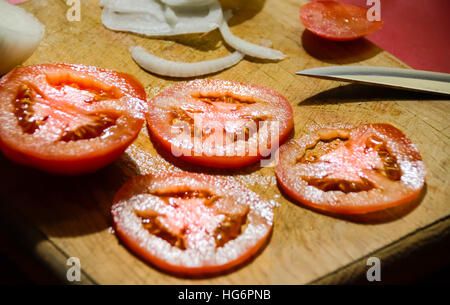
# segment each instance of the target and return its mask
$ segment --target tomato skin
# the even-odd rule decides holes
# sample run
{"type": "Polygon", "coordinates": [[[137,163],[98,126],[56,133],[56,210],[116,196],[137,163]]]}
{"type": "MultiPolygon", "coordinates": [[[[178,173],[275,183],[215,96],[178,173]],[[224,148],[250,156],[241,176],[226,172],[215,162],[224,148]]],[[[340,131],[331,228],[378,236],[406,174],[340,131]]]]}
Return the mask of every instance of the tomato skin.
{"type": "Polygon", "coordinates": [[[300,20],[307,29],[317,35],[324,38],[337,41],[347,41],[357,39],[367,35],[381,28],[383,21],[367,21],[367,8],[355,5],[333,1],[314,1],[302,6],[300,10],[300,20]]]}
{"type": "MultiPolygon", "coordinates": [[[[389,124],[368,124],[349,129],[338,130],[340,134],[345,133],[349,134],[348,144],[344,144],[352,151],[362,146],[369,136],[375,135],[383,140],[386,144],[390,153],[396,158],[402,173],[402,178],[398,181],[383,181],[388,180],[375,172],[369,174],[367,170],[363,168],[358,172],[369,175],[370,179],[374,178],[381,185],[367,191],[352,192],[346,193],[338,190],[332,191],[324,191],[309,183],[301,175],[297,168],[298,158],[305,154],[305,148],[310,147],[318,139],[318,135],[326,133],[321,129],[314,134],[307,135],[300,139],[290,141],[280,148],[280,161],[276,168],[276,174],[280,187],[288,196],[305,205],[314,209],[335,214],[367,214],[410,202],[420,194],[425,182],[425,167],[419,152],[415,146],[401,131],[389,124]]],[[[353,160],[356,170],[360,160],[353,160]]],[[[332,130],[334,135],[329,138],[336,138],[336,130],[332,130]]],[[[310,172],[315,171],[314,167],[310,167],[310,172]]],[[[326,175],[334,175],[332,171],[326,175]]],[[[351,167],[354,165],[345,165],[351,167]]]]}
{"type": "MultiPolygon", "coordinates": [[[[284,97],[274,90],[257,85],[214,79],[201,79],[180,84],[162,92],[149,101],[149,110],[146,116],[150,135],[167,151],[172,151],[172,143],[173,139],[167,130],[171,124],[167,121],[167,110],[162,110],[161,104],[172,99],[176,99],[180,101],[178,107],[183,107],[187,105],[197,111],[201,110],[210,115],[218,117],[216,121],[220,121],[227,115],[226,110],[216,110],[216,115],[213,110],[209,109],[197,104],[191,96],[196,94],[207,95],[213,97],[220,97],[228,95],[235,95],[247,100],[257,103],[262,101],[271,105],[274,118],[280,125],[278,141],[279,144],[283,143],[288,137],[294,126],[293,115],[293,110],[290,104],[284,97]]],[[[206,155],[204,152],[198,155],[191,148],[176,147],[184,152],[178,157],[182,160],[204,166],[223,168],[233,168],[248,165],[256,162],[262,158],[262,152],[258,150],[256,155],[246,154],[243,156],[230,155],[222,156],[215,154],[206,155]]],[[[264,155],[269,154],[265,150],[264,155]]]]}
{"type": "MultiPolygon", "coordinates": [[[[144,122],[144,106],[146,94],[143,86],[131,75],[100,68],[69,64],[44,64],[17,68],[0,79],[0,130],[0,148],[6,157],[17,163],[51,173],[72,175],[93,172],[116,160],[134,140],[137,136],[144,122]],[[117,118],[109,135],[103,138],[82,139],[65,143],[57,138],[57,132],[63,133],[61,129],[64,124],[75,124],[77,119],[94,117],[100,113],[105,113],[113,115],[117,118]],[[41,132],[40,127],[31,134],[22,131],[17,118],[17,106],[11,106],[24,83],[33,93],[31,106],[35,107],[38,99],[40,108],[44,109],[47,118],[56,122],[50,131],[41,132]],[[96,96],[96,91],[91,90],[97,90],[107,96],[103,101],[82,102],[84,96],[96,96]]],[[[34,109],[34,113],[41,111],[34,109]]]]}
{"type": "Polygon", "coordinates": [[[257,241],[251,249],[244,255],[240,256],[234,260],[221,265],[213,266],[193,267],[189,267],[171,264],[164,260],[150,253],[137,244],[136,239],[131,237],[119,227],[115,224],[114,228],[120,239],[132,252],[137,254],[138,256],[160,269],[176,275],[201,276],[206,276],[219,274],[242,264],[257,253],[266,243],[271,231],[268,231],[266,237],[257,241]]]}
{"type": "MultiPolygon", "coordinates": [[[[272,231],[273,212],[270,203],[263,201],[255,194],[236,182],[206,175],[181,172],[177,173],[172,172],[154,175],[138,176],[125,183],[114,197],[113,204],[111,208],[115,231],[122,242],[133,252],[146,261],[164,271],[177,275],[204,276],[214,275],[238,266],[256,254],[267,241],[272,231]],[[157,190],[159,185],[172,190],[187,187],[194,187],[196,185],[210,190],[227,200],[231,198],[247,198],[245,202],[236,203],[250,206],[246,228],[239,234],[242,234],[221,247],[211,252],[197,246],[181,251],[174,246],[169,245],[161,239],[153,235],[148,235],[143,227],[139,228],[140,220],[135,220],[136,214],[137,196],[157,190]]],[[[150,202],[151,199],[143,199],[143,202],[150,202]]],[[[229,208],[226,213],[233,213],[229,208]]]]}
{"type": "MultiPolygon", "coordinates": [[[[178,157],[184,161],[193,163],[201,166],[219,168],[235,168],[249,165],[254,163],[260,160],[262,158],[259,156],[229,156],[225,158],[218,156],[207,156],[209,157],[190,155],[191,156],[182,155],[178,157]]],[[[171,144],[167,140],[151,127],[153,125],[149,122],[148,128],[153,138],[156,139],[158,144],[162,146],[164,150],[170,152],[172,148],[171,144]]],[[[284,142],[285,138],[280,139],[280,143],[284,142]]]]}
{"type": "Polygon", "coordinates": [[[27,154],[22,152],[18,149],[12,148],[7,144],[0,143],[0,148],[4,155],[12,161],[19,164],[53,174],[70,175],[75,175],[94,172],[113,162],[121,156],[126,149],[134,140],[138,133],[137,133],[135,137],[130,139],[126,142],[121,143],[121,147],[114,148],[110,150],[96,153],[91,156],[83,156],[80,158],[57,159],[50,157],[50,159],[42,158],[36,155],[27,154]]]}

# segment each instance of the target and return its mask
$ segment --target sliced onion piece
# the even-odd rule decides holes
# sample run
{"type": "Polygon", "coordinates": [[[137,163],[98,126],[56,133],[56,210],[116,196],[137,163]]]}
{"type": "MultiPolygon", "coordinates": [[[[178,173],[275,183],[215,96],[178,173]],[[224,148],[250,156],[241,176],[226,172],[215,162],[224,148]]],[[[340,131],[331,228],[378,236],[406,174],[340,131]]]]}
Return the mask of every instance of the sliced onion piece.
{"type": "Polygon", "coordinates": [[[214,73],[233,66],[243,59],[244,55],[237,51],[225,57],[211,60],[192,63],[176,62],[167,60],[148,53],[141,47],[131,47],[130,50],[132,57],[140,67],[148,71],[160,75],[174,77],[192,77],[214,73]]]}
{"type": "Polygon", "coordinates": [[[172,9],[171,7],[166,5],[165,10],[164,12],[167,23],[171,26],[175,26],[178,21],[178,19],[176,15],[172,9]]]}
{"type": "Polygon", "coordinates": [[[38,46],[44,35],[45,30],[44,25],[39,22],[33,15],[27,12],[22,8],[10,4],[2,0],[0,0],[0,75],[7,73],[17,65],[28,59],[38,46]]]}
{"type": "MultiPolygon", "coordinates": [[[[132,32],[149,36],[166,36],[195,33],[203,33],[211,31],[218,28],[223,19],[221,7],[219,1],[214,1],[211,5],[202,7],[170,7],[174,14],[170,16],[170,20],[175,20],[176,24],[169,24],[166,19],[165,9],[165,5],[154,0],[147,0],[159,6],[159,8],[151,13],[145,10],[139,12],[135,12],[133,6],[134,2],[123,0],[111,0],[102,2],[104,6],[102,14],[102,21],[105,26],[111,30],[132,32]],[[113,1],[116,6],[108,5],[109,1],[113,1]]],[[[139,3],[143,0],[138,0],[139,3]]]]}
{"type": "Polygon", "coordinates": [[[217,0],[162,0],[160,1],[170,6],[192,6],[190,7],[197,6],[203,6],[208,5],[216,1],[217,0]]]}
{"type": "Polygon", "coordinates": [[[151,15],[156,19],[161,22],[165,22],[164,7],[159,3],[155,1],[151,0],[132,0],[134,1],[126,0],[102,0],[98,3],[100,7],[106,8],[110,11],[123,14],[147,14],[151,15]]]}
{"type": "Polygon", "coordinates": [[[246,41],[234,35],[230,30],[228,26],[227,22],[223,21],[219,28],[222,35],[225,41],[228,45],[241,52],[245,54],[250,56],[264,59],[277,60],[283,60],[286,56],[282,52],[270,48],[257,45],[246,41]]]}
{"type": "Polygon", "coordinates": [[[153,15],[160,15],[163,11],[163,6],[156,1],[152,0],[100,0],[99,6],[103,8],[105,7],[110,9],[116,12],[125,13],[151,13],[149,14],[156,13],[153,15]]]}

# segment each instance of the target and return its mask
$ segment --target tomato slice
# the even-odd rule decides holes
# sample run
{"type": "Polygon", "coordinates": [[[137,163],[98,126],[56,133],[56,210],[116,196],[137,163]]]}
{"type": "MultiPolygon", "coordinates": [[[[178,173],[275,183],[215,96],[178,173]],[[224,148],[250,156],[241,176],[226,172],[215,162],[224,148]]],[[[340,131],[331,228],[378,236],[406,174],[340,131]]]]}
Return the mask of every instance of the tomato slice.
{"type": "Polygon", "coordinates": [[[318,1],[308,3],[300,8],[300,17],[301,21],[306,28],[317,35],[331,40],[344,41],[356,39],[369,34],[381,28],[383,21],[368,21],[367,16],[368,8],[363,7],[351,4],[342,3],[334,1],[318,1]]]}
{"type": "Polygon", "coordinates": [[[215,167],[237,167],[253,163],[270,154],[278,145],[286,139],[293,127],[293,112],[292,108],[286,99],[274,90],[254,85],[222,80],[196,80],[175,86],[161,93],[149,101],[149,108],[147,119],[150,133],[163,147],[184,160],[203,165],[215,167]]]}
{"type": "Polygon", "coordinates": [[[112,214],[116,232],[121,239],[133,252],[154,265],[168,272],[187,275],[205,275],[220,272],[231,268],[245,261],[259,250],[268,238],[272,229],[273,213],[271,204],[236,182],[202,174],[182,173],[166,173],[153,176],[149,175],[135,177],[125,184],[116,194],[112,208],[112,214]]]}
{"type": "Polygon", "coordinates": [[[129,75],[100,68],[68,64],[46,64],[16,68],[0,80],[0,148],[7,157],[18,163],[52,173],[73,174],[92,172],[108,164],[120,156],[126,148],[137,136],[145,120],[144,116],[146,95],[143,87],[135,78],[129,75]]]}
{"type": "Polygon", "coordinates": [[[289,196],[310,207],[334,213],[351,214],[359,214],[368,213],[409,202],[419,194],[425,182],[425,167],[418,150],[402,132],[390,124],[369,124],[350,129],[323,129],[297,140],[293,140],[280,148],[280,160],[276,172],[279,183],[282,188],[289,196]]]}

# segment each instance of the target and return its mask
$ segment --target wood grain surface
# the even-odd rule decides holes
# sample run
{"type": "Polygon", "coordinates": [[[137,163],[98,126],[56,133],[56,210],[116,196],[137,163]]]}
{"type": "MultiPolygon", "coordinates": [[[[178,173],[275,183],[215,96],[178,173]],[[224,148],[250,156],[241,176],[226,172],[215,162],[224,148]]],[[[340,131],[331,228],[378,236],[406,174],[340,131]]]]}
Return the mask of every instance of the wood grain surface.
{"type": "MultiPolygon", "coordinates": [[[[299,7],[307,1],[291,0],[222,0],[224,9],[233,8],[235,16],[230,20],[230,28],[236,35],[256,43],[269,39],[275,47],[289,56],[281,62],[269,62],[247,58],[231,69],[207,77],[254,83],[276,89],[289,100],[295,112],[295,138],[301,137],[317,124],[388,122],[397,126],[418,146],[427,168],[427,184],[420,198],[407,206],[358,218],[337,218],[311,211],[286,198],[278,189],[273,168],[260,168],[256,165],[234,170],[214,170],[191,166],[168,155],[150,140],[145,127],[134,143],[119,160],[94,174],[75,177],[57,177],[19,166],[0,156],[1,175],[0,192],[3,217],[8,219],[16,240],[28,244],[28,249],[63,278],[67,269],[66,259],[73,256],[81,259],[83,283],[120,284],[289,284],[346,282],[366,271],[365,257],[378,255],[383,261],[419,246],[427,240],[448,232],[450,213],[448,175],[450,122],[450,102],[440,97],[296,76],[293,72],[314,67],[341,64],[358,64],[394,67],[407,67],[401,62],[364,39],[345,43],[326,41],[306,32],[299,20],[299,7]],[[216,277],[198,279],[177,277],[160,271],[138,259],[121,244],[111,230],[110,206],[115,193],[126,180],[138,174],[180,169],[214,174],[237,180],[267,199],[276,201],[274,231],[268,244],[258,256],[236,270],[216,277]]],[[[196,61],[216,58],[230,53],[217,31],[205,34],[152,39],[132,34],[109,31],[101,23],[98,1],[82,1],[81,22],[70,22],[65,18],[68,7],[64,1],[34,0],[21,5],[36,16],[46,27],[45,37],[36,52],[25,64],[64,62],[99,66],[133,74],[143,83],[149,98],[180,80],[151,75],[140,69],[131,58],[128,48],[134,45],[144,46],[152,53],[177,61],[196,61]]]]}

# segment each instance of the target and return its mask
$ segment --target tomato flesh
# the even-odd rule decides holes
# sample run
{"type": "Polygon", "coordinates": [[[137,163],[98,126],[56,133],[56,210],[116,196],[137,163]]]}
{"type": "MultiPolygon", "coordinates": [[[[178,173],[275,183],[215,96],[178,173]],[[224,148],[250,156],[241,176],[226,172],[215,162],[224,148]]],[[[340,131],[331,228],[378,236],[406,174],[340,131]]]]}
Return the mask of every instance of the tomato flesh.
{"type": "Polygon", "coordinates": [[[369,34],[381,28],[383,21],[369,21],[367,18],[367,8],[355,5],[331,1],[317,1],[311,2],[301,7],[300,12],[300,17],[301,21],[306,28],[317,35],[327,39],[342,41],[346,41],[359,38],[369,34]]]}
{"type": "Polygon", "coordinates": [[[67,174],[77,174],[94,171],[108,164],[120,156],[126,148],[137,136],[144,122],[145,91],[141,84],[130,75],[93,67],[65,64],[47,64],[16,68],[0,80],[0,148],[7,157],[18,163],[52,173],[67,174]]]}
{"type": "Polygon", "coordinates": [[[197,80],[178,85],[161,93],[149,101],[149,110],[147,116],[148,127],[152,137],[166,149],[175,155],[187,161],[202,165],[216,167],[237,167],[253,163],[268,155],[286,139],[293,127],[293,110],[287,100],[278,93],[273,90],[253,85],[221,80],[197,80]]]}
{"type": "Polygon", "coordinates": [[[224,271],[242,263],[258,251],[268,238],[272,227],[273,213],[271,204],[261,199],[257,195],[236,182],[205,175],[186,173],[166,173],[153,176],[149,175],[136,177],[125,184],[116,194],[112,208],[113,219],[118,237],[134,252],[149,262],[162,269],[176,274],[206,275],[224,271]]]}
{"type": "Polygon", "coordinates": [[[308,135],[298,140],[292,140],[280,148],[280,161],[276,169],[277,178],[281,187],[289,196],[310,207],[330,212],[348,214],[362,214],[376,211],[411,201],[419,194],[425,182],[425,166],[417,149],[401,131],[389,124],[369,124],[350,129],[322,129],[313,134],[308,135]]]}

